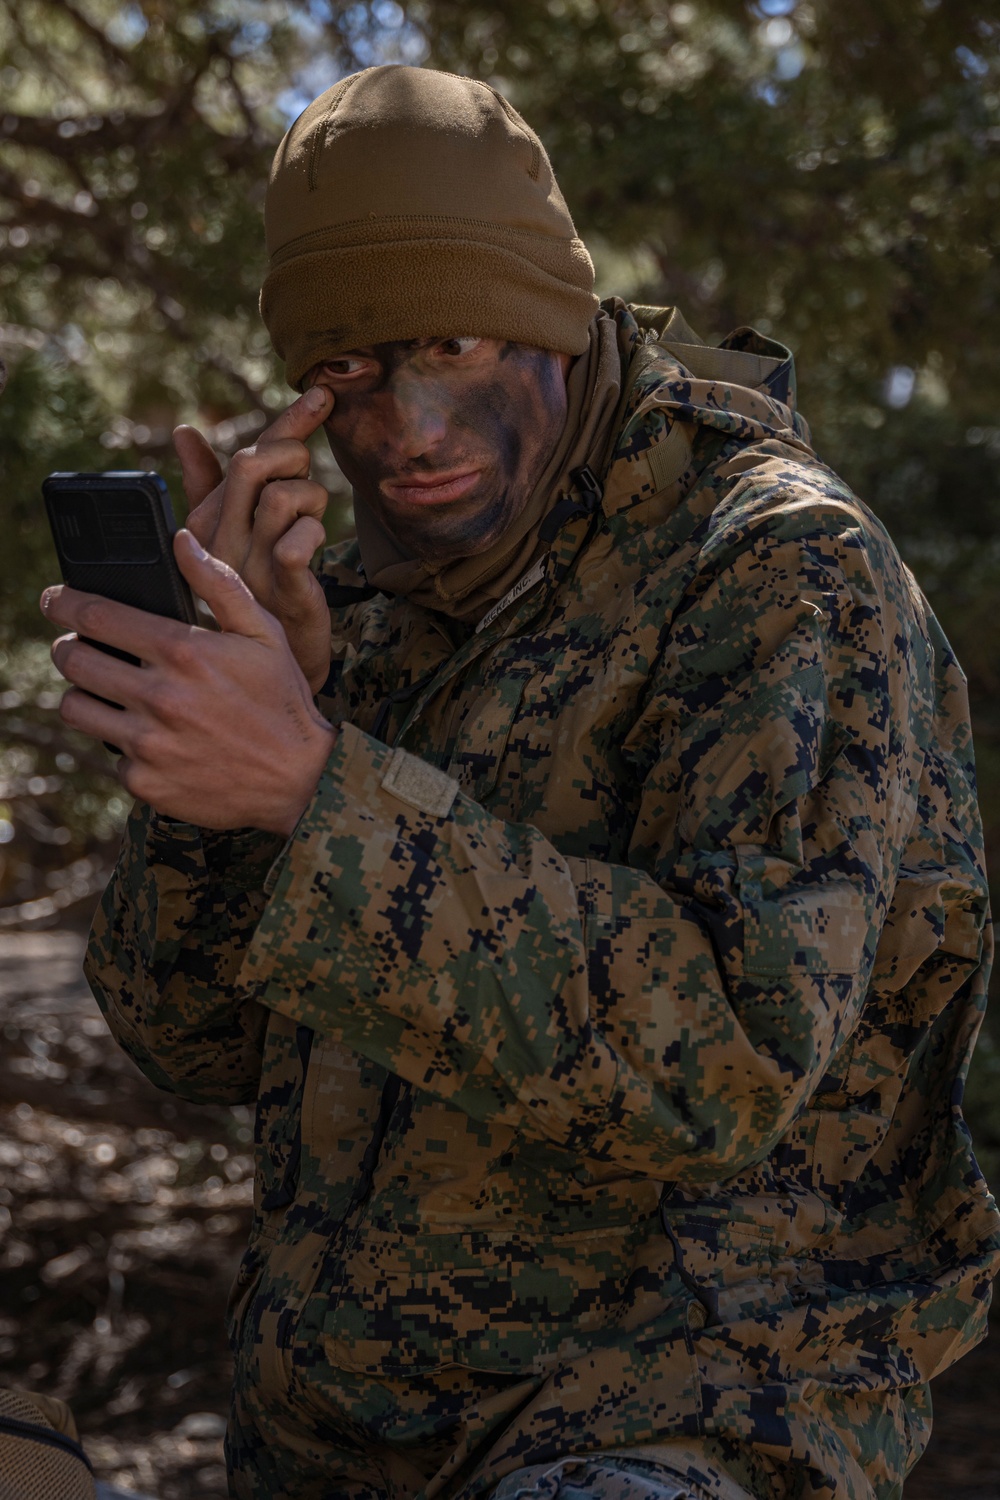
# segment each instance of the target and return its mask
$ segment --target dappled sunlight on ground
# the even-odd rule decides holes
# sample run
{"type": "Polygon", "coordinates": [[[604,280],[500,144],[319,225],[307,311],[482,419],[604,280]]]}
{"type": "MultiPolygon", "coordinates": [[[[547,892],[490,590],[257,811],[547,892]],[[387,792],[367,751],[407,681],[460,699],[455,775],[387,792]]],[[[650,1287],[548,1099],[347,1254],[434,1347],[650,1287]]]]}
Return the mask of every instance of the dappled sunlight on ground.
{"type": "Polygon", "coordinates": [[[250,1113],[244,1109],[200,1109],[172,1099],[149,1084],[115,1045],[79,974],[82,935],[56,932],[0,936],[0,1184],[0,1263],[4,1288],[0,1325],[0,1380],[65,1398],[73,1408],[98,1476],[145,1491],[160,1500],[193,1500],[226,1495],[222,1442],[230,1366],[221,1319],[228,1286],[245,1239],[251,1199],[250,1113]]]}

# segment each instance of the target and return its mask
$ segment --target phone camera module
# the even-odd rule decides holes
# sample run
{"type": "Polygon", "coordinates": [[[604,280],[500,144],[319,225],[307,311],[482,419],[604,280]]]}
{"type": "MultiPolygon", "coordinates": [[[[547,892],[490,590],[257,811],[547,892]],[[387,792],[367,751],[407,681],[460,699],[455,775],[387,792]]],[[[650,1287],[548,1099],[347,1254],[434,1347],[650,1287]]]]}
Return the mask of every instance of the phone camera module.
{"type": "Polygon", "coordinates": [[[53,524],[66,559],[73,563],[101,563],[107,560],[108,553],[97,506],[91,494],[78,491],[64,491],[51,497],[50,506],[53,524]]]}

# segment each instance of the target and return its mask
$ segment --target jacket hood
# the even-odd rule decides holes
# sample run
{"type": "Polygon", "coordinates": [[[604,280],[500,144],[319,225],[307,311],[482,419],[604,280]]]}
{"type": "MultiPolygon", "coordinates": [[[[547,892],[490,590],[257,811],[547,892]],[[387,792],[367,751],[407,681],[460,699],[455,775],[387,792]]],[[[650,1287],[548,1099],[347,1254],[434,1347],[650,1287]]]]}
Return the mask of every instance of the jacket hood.
{"type": "Polygon", "coordinates": [[[677,485],[682,494],[699,431],[706,430],[744,442],[774,440],[812,458],[809,426],[796,410],[794,358],[788,348],[749,327],[738,328],[716,347],[706,344],[690,327],[678,309],[626,304],[616,297],[602,304],[618,325],[620,349],[627,370],[617,422],[618,435],[606,477],[604,508],[608,514],[625,508],[648,490],[661,491],[677,485]],[[637,483],[636,464],[648,465],[649,481],[637,483]]]}

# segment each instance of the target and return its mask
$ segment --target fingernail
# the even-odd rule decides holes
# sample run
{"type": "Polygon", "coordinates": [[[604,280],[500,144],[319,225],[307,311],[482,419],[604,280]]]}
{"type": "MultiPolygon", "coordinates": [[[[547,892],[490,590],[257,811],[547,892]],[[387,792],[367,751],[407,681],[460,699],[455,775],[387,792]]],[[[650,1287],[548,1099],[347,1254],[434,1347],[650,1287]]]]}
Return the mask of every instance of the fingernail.
{"type": "Polygon", "coordinates": [[[319,411],[327,402],[329,393],[326,388],[320,385],[312,386],[305,394],[303,400],[307,408],[312,411],[319,411]]]}
{"type": "Polygon", "coordinates": [[[51,602],[55,592],[54,588],[48,588],[42,594],[40,602],[40,607],[43,613],[47,613],[50,607],[51,602]]]}
{"type": "Polygon", "coordinates": [[[190,549],[198,560],[206,560],[209,555],[191,531],[187,531],[190,549]]]}

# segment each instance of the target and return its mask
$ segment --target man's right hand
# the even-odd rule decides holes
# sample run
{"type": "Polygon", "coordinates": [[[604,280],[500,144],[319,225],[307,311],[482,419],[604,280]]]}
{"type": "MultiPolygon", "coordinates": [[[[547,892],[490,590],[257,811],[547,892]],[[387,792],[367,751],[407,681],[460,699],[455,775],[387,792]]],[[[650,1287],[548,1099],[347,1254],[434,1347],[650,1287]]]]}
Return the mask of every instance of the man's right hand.
{"type": "Polygon", "coordinates": [[[204,548],[233,568],[242,577],[259,603],[280,621],[294,655],[314,695],[328,677],[331,655],[330,619],[323,590],[309,565],[326,538],[322,520],[329,497],[323,487],[309,478],[310,456],[305,440],[329,417],[334,397],[323,386],[313,386],[263,431],[253,446],[234,453],[225,476],[215,452],[198,429],[184,425],[175,430],[174,439],[190,509],[187,526],[204,548]]]}

